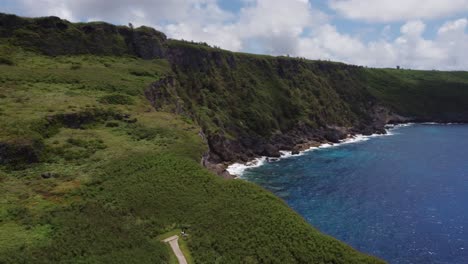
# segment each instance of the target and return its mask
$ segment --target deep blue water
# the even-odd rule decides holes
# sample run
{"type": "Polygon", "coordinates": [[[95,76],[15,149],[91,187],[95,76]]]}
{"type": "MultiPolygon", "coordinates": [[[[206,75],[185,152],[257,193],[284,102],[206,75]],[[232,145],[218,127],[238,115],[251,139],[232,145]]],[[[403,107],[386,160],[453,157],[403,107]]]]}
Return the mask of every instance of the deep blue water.
{"type": "Polygon", "coordinates": [[[414,125],[395,129],[391,131],[396,135],[373,138],[367,141],[312,151],[300,156],[292,157],[247,170],[242,177],[268,189],[284,199],[288,204],[314,226],[323,232],[342,240],[359,250],[382,258],[390,263],[437,263],[464,264],[468,263],[468,125],[414,125]]]}

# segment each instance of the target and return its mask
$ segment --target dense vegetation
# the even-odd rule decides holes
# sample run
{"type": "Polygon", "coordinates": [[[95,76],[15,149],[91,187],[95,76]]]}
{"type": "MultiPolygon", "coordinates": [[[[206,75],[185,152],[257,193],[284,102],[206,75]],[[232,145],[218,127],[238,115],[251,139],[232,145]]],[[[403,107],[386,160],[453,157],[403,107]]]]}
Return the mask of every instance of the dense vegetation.
{"type": "Polygon", "coordinates": [[[468,72],[454,72],[430,71],[384,69],[365,69],[365,84],[370,92],[386,105],[403,115],[422,121],[453,122],[468,122],[468,72]]]}
{"type": "Polygon", "coordinates": [[[270,135],[276,130],[284,131],[301,121],[309,123],[313,127],[320,127],[326,124],[351,125],[361,117],[366,115],[365,106],[359,98],[363,96],[363,90],[358,87],[352,85],[357,76],[357,69],[343,64],[311,62],[294,59],[238,54],[177,41],[172,41],[170,47],[171,54],[178,54],[173,63],[180,85],[179,94],[187,101],[190,108],[194,108],[201,124],[206,127],[206,131],[215,133],[217,129],[224,129],[231,125],[237,125],[240,131],[245,131],[264,136],[270,135]],[[347,96],[347,100],[341,100],[343,96],[347,96]],[[357,108],[353,112],[352,107],[357,108]]]}
{"type": "Polygon", "coordinates": [[[318,232],[277,198],[263,189],[243,181],[226,181],[210,173],[198,164],[207,147],[199,135],[200,128],[186,117],[155,111],[143,95],[144,90],[152,82],[172,73],[166,60],[145,60],[129,57],[82,55],[49,57],[1,43],[0,57],[9,59],[12,63],[0,65],[0,173],[0,263],[171,263],[171,250],[157,239],[158,235],[189,225],[188,247],[196,263],[377,263],[377,259],[362,254],[334,239],[318,232]]]}
{"type": "Polygon", "coordinates": [[[104,22],[82,23],[71,23],[56,17],[47,17],[31,19],[0,13],[0,37],[15,45],[19,45],[27,49],[54,56],[59,55],[82,54],[109,55],[132,55],[144,58],[159,58],[163,56],[164,49],[163,44],[166,39],[164,34],[151,28],[145,27],[136,28],[123,26],[115,26],[104,22]]]}
{"type": "MultiPolygon", "coordinates": [[[[186,42],[166,41],[163,34],[148,28],[118,27],[103,23],[75,24],[56,18],[26,19],[0,13],[0,263],[172,263],[171,250],[157,238],[182,226],[189,227],[187,245],[195,263],[381,263],[378,259],[360,253],[340,242],[317,231],[276,197],[255,185],[242,181],[225,181],[200,166],[201,156],[216,143],[215,139],[242,141],[241,145],[255,147],[258,143],[292,131],[316,132],[331,126],[359,127],[373,125],[373,107],[384,105],[399,113],[424,119],[456,120],[466,118],[468,77],[466,73],[425,72],[369,69],[337,63],[234,53],[186,42]],[[148,89],[154,97],[157,101],[148,100],[148,89]]],[[[220,157],[226,161],[233,157],[220,157]]]]}

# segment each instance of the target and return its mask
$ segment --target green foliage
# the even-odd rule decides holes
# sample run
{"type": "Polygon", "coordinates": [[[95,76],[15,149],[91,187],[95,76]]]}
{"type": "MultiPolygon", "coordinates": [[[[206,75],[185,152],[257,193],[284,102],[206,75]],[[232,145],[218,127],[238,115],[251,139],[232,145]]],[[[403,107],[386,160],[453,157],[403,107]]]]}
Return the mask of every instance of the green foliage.
{"type": "Polygon", "coordinates": [[[463,72],[421,71],[413,70],[372,69],[365,70],[367,84],[369,91],[383,102],[392,108],[398,113],[424,121],[457,122],[468,122],[468,108],[468,72],[463,72]]]}
{"type": "Polygon", "coordinates": [[[132,55],[147,59],[161,58],[164,51],[163,43],[166,38],[164,34],[155,30],[144,27],[133,29],[121,26],[116,26],[103,22],[79,23],[71,23],[56,17],[45,17],[30,19],[0,13],[0,24],[3,28],[0,32],[0,37],[7,38],[10,43],[33,51],[38,51],[51,56],[78,54],[111,55],[121,56],[122,55],[132,55]]]}
{"type": "Polygon", "coordinates": [[[366,90],[362,89],[362,72],[360,68],[337,63],[308,61],[300,59],[292,59],[280,57],[258,56],[235,53],[179,41],[171,41],[168,49],[179,56],[174,61],[177,78],[181,85],[177,92],[197,118],[201,125],[208,134],[230,134],[237,138],[243,133],[267,138],[279,132],[286,132],[300,123],[304,123],[314,128],[320,128],[328,125],[343,126],[354,126],[363,121],[370,119],[368,111],[375,101],[366,90]]]}
{"type": "Polygon", "coordinates": [[[73,70],[77,70],[81,68],[82,67],[81,63],[73,63],[71,67],[69,68],[73,70]]]}
{"type": "Polygon", "coordinates": [[[130,74],[137,76],[147,76],[152,77],[155,75],[151,73],[143,70],[132,70],[131,69],[130,74]]]}
{"type": "Polygon", "coordinates": [[[134,103],[134,101],[130,96],[122,94],[111,94],[113,95],[108,95],[104,96],[99,99],[99,102],[105,104],[125,105],[130,105],[134,103]]]}
{"type": "Polygon", "coordinates": [[[101,139],[86,140],[77,138],[68,138],[63,146],[57,147],[53,147],[49,149],[49,161],[52,159],[62,158],[68,161],[74,160],[85,159],[90,157],[99,150],[103,150],[107,147],[101,139]]]}
{"type": "Polygon", "coordinates": [[[0,57],[0,65],[7,65],[11,66],[15,64],[14,63],[11,59],[4,57],[0,57]]]}

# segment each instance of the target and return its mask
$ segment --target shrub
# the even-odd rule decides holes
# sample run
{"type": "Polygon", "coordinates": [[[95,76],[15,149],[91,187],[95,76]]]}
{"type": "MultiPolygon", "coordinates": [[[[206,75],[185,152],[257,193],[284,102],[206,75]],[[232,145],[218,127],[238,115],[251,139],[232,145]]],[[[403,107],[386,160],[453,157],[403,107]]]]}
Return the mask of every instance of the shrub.
{"type": "Polygon", "coordinates": [[[155,138],[155,137],[161,132],[156,129],[151,128],[140,125],[132,125],[130,131],[127,133],[135,139],[138,140],[151,140],[155,138]]]}
{"type": "Polygon", "coordinates": [[[108,127],[119,127],[119,123],[111,121],[109,122],[107,122],[105,126],[108,127]]]}
{"type": "Polygon", "coordinates": [[[140,70],[132,70],[131,69],[130,74],[137,76],[141,76],[139,77],[144,76],[152,77],[155,75],[146,71],[140,70]]]}
{"type": "Polygon", "coordinates": [[[12,66],[16,64],[11,60],[11,59],[3,57],[0,57],[0,65],[5,65],[12,66]]]}
{"type": "Polygon", "coordinates": [[[72,63],[72,66],[69,68],[72,70],[77,70],[81,68],[82,67],[81,63],[72,63]]]}
{"type": "Polygon", "coordinates": [[[130,105],[134,103],[133,99],[129,96],[120,94],[115,94],[111,95],[108,95],[104,96],[99,99],[99,102],[105,104],[124,105],[130,105]]]}

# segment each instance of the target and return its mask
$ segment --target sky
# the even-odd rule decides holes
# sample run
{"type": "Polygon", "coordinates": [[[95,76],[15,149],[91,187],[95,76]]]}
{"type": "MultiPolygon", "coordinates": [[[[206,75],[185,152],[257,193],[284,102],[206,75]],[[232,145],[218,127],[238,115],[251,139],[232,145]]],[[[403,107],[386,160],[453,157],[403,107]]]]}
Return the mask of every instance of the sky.
{"type": "Polygon", "coordinates": [[[400,67],[413,69],[468,70],[468,0],[0,0],[0,12],[12,13],[23,16],[58,16],[73,22],[98,20],[118,24],[148,25],[162,31],[171,38],[205,42],[228,50],[275,55],[286,55],[316,59],[340,61],[352,64],[373,67],[400,67]]]}

